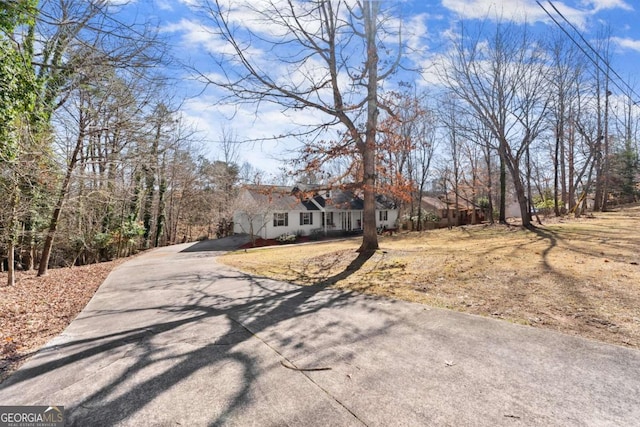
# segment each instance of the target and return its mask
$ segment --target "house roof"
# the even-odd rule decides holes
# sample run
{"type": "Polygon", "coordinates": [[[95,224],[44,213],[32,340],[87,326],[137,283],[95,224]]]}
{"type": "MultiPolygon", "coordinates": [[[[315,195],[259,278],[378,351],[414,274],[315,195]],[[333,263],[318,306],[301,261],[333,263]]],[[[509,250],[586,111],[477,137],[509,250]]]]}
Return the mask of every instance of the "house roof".
{"type": "MultiPolygon", "coordinates": [[[[422,206],[426,208],[431,208],[441,210],[451,209],[455,209],[455,195],[449,195],[449,201],[444,201],[437,197],[425,196],[422,197],[422,206]]],[[[474,205],[468,201],[462,198],[458,198],[458,210],[474,210],[474,205]]],[[[479,207],[475,206],[476,210],[479,207]]]]}
{"type": "Polygon", "coordinates": [[[441,200],[435,197],[426,196],[422,196],[422,203],[423,207],[428,207],[440,210],[446,210],[447,208],[447,204],[441,200]]]}
{"type": "MultiPolygon", "coordinates": [[[[251,198],[254,202],[260,205],[270,205],[273,210],[284,211],[319,211],[324,209],[333,210],[363,210],[365,201],[352,191],[343,189],[334,189],[330,191],[317,191],[311,187],[307,187],[303,189],[297,186],[293,187],[261,185],[244,186],[246,196],[251,198]]],[[[376,209],[394,209],[393,203],[383,196],[376,196],[376,209]]]]}
{"type": "Polygon", "coordinates": [[[291,189],[287,187],[275,186],[245,186],[246,195],[259,205],[270,205],[273,210],[283,211],[300,210],[304,211],[309,209],[306,205],[302,203],[300,199],[296,195],[292,194],[291,189]]]}
{"type": "Polygon", "coordinates": [[[376,209],[382,210],[387,209],[393,209],[397,208],[395,202],[391,200],[387,197],[383,195],[377,195],[376,198],[376,209]]]}
{"type": "Polygon", "coordinates": [[[330,198],[326,199],[326,207],[331,209],[344,210],[363,210],[364,206],[364,201],[357,196],[352,192],[345,190],[332,190],[330,198]]]}

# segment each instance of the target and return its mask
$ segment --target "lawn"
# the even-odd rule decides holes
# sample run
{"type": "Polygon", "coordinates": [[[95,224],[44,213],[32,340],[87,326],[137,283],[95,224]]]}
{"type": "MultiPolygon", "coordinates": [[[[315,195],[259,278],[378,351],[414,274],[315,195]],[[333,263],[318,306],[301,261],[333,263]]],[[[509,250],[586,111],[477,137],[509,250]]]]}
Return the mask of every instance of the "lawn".
{"type": "Polygon", "coordinates": [[[380,249],[357,270],[345,273],[347,266],[356,259],[359,240],[332,241],[301,245],[290,245],[235,252],[220,257],[219,261],[252,274],[306,285],[326,282],[333,287],[404,300],[496,318],[635,348],[640,347],[640,205],[578,219],[543,219],[543,224],[532,232],[513,225],[479,225],[422,232],[410,232],[380,238],[380,249]]]}

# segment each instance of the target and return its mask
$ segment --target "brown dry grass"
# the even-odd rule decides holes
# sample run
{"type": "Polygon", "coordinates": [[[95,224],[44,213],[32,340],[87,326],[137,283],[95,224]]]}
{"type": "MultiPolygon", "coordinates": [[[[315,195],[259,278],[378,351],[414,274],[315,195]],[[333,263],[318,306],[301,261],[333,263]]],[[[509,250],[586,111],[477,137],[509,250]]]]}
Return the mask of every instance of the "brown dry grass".
{"type": "Polygon", "coordinates": [[[532,232],[515,226],[481,225],[380,238],[380,249],[356,272],[337,282],[330,278],[342,272],[357,255],[358,240],[326,242],[302,246],[287,246],[233,253],[221,257],[220,261],[252,274],[303,284],[311,284],[329,280],[335,287],[422,303],[554,330],[640,349],[640,215],[640,205],[606,213],[599,213],[590,218],[553,220],[532,232]]]}

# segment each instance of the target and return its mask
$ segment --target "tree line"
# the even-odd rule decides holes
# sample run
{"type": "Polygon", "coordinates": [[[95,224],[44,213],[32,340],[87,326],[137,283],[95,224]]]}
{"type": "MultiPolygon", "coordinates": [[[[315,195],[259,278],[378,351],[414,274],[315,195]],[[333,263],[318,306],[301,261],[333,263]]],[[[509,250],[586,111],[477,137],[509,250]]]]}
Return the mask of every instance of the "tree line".
{"type": "Polygon", "coordinates": [[[3,4],[0,14],[0,116],[0,195],[0,269],[7,269],[9,285],[14,283],[14,268],[37,269],[39,275],[46,275],[49,267],[78,265],[113,259],[140,249],[175,243],[214,233],[218,220],[229,217],[219,202],[231,196],[229,182],[238,179],[244,171],[234,163],[234,141],[226,140],[226,159],[213,161],[202,155],[196,132],[183,120],[169,88],[171,82],[158,71],[168,64],[167,45],[161,40],[153,23],[119,20],[114,17],[114,5],[107,1],[61,0],[19,0],[3,4]]]}
{"type": "Polygon", "coordinates": [[[529,228],[539,212],[579,216],[587,212],[604,211],[620,204],[637,202],[640,197],[639,129],[640,115],[635,91],[613,80],[613,55],[608,33],[603,30],[592,59],[586,57],[583,51],[559,32],[535,37],[526,25],[499,23],[492,26],[462,24],[446,53],[437,59],[431,71],[437,83],[419,94],[414,88],[390,93],[383,101],[390,112],[382,121],[378,150],[379,164],[378,168],[379,190],[393,196],[407,218],[423,218],[419,201],[426,190],[444,196],[453,207],[454,221],[459,221],[460,207],[471,205],[484,210],[489,221],[506,222],[508,204],[512,200],[517,203],[523,225],[529,228]]]}
{"type": "Polygon", "coordinates": [[[434,187],[454,200],[456,219],[462,202],[484,208],[490,221],[506,222],[508,204],[513,193],[523,226],[531,228],[534,214],[551,208],[556,215],[606,210],[611,204],[635,201],[638,197],[638,121],[637,94],[612,70],[613,52],[609,31],[601,31],[592,55],[557,30],[535,35],[530,25],[501,22],[460,23],[447,45],[437,52],[426,52],[409,39],[398,6],[370,1],[334,1],[286,2],[286,8],[272,3],[260,8],[244,1],[231,7],[222,1],[209,0],[202,15],[210,20],[212,35],[228,47],[212,54],[215,73],[201,77],[223,92],[225,102],[274,104],[286,111],[309,111],[315,119],[293,129],[289,135],[298,137],[302,145],[294,169],[303,176],[312,175],[324,185],[357,188],[364,196],[364,234],[361,252],[378,248],[375,230],[374,193],[383,193],[394,199],[405,216],[422,220],[421,195],[434,187]],[[252,16],[251,25],[238,20],[238,16],[252,16]]]}
{"type": "MultiPolygon", "coordinates": [[[[258,8],[250,2],[233,5],[254,16],[254,20],[237,22],[238,14],[220,1],[205,1],[200,16],[211,25],[210,35],[228,46],[212,54],[211,69],[198,70],[199,79],[220,90],[220,102],[247,105],[275,104],[287,112],[312,111],[316,122],[294,127],[289,136],[301,141],[300,153],[286,168],[329,187],[338,185],[360,190],[365,201],[363,251],[377,249],[375,229],[375,195],[382,194],[393,199],[406,217],[423,220],[421,197],[431,190],[450,195],[456,215],[463,202],[484,208],[490,221],[506,222],[507,204],[514,194],[524,226],[530,227],[537,212],[546,209],[558,215],[607,210],[612,204],[638,200],[638,111],[632,90],[622,91],[611,74],[613,54],[606,31],[598,38],[598,55],[591,59],[561,34],[536,37],[526,25],[505,24],[471,26],[464,22],[443,52],[422,52],[408,42],[394,6],[366,0],[354,2],[319,0],[258,8]],[[417,58],[430,62],[428,67],[417,66],[417,58]]],[[[171,58],[154,22],[116,19],[113,8],[124,7],[105,0],[12,0],[0,12],[0,114],[3,124],[0,133],[0,248],[12,284],[14,264],[45,274],[50,266],[84,264],[126,255],[133,251],[226,232],[239,183],[260,181],[260,174],[248,164],[240,165],[237,141],[232,131],[223,131],[219,160],[213,161],[200,154],[197,134],[182,120],[179,102],[171,95],[169,78],[162,74],[171,58]]]]}

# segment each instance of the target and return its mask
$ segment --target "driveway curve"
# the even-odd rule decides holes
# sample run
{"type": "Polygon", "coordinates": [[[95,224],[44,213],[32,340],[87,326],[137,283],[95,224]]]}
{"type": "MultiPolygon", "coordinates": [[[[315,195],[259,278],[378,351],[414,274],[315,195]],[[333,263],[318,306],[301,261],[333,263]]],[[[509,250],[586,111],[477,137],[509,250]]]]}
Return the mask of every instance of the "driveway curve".
{"type": "Polygon", "coordinates": [[[640,352],[571,336],[415,304],[328,289],[322,284],[305,287],[249,276],[215,262],[220,252],[239,245],[239,240],[178,245],[154,250],[132,259],[113,271],[81,314],[56,338],[0,386],[0,405],[64,405],[69,426],[210,426],[220,425],[243,426],[398,426],[439,425],[472,426],[633,426],[640,420],[640,352]]]}

